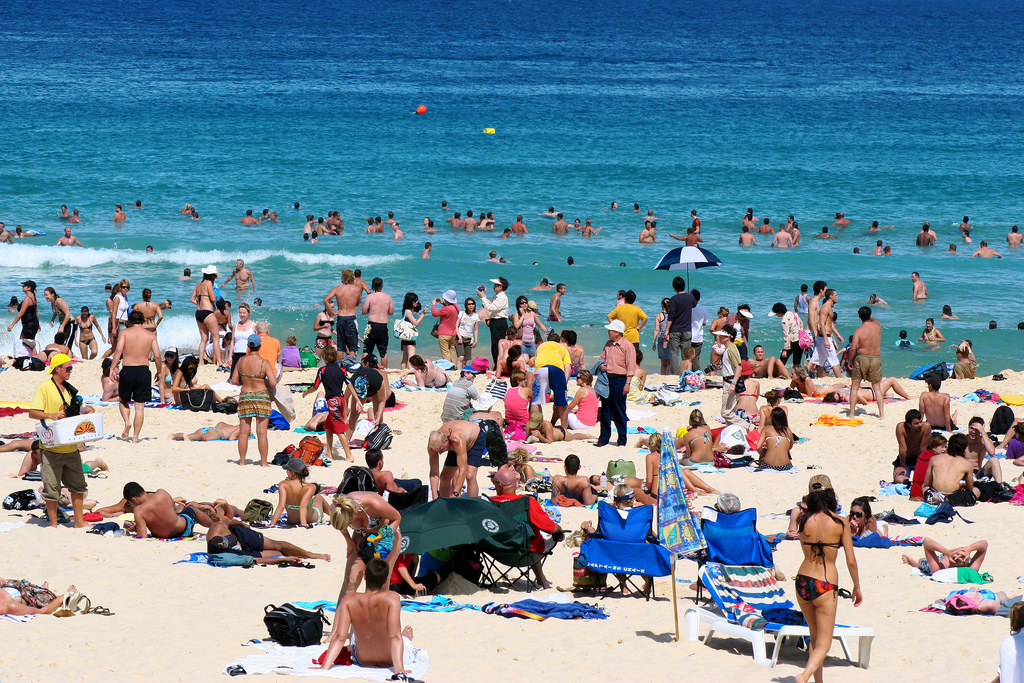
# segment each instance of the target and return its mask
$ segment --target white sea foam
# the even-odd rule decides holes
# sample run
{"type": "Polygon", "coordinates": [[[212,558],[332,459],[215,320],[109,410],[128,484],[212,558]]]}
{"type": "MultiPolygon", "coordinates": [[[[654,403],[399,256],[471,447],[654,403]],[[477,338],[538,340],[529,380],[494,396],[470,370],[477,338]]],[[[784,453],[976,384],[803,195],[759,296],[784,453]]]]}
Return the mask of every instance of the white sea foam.
{"type": "Polygon", "coordinates": [[[242,251],[183,249],[149,253],[137,250],[18,245],[0,245],[0,267],[23,270],[59,267],[90,268],[114,263],[123,264],[177,264],[194,269],[205,265],[231,263],[238,257],[250,264],[280,257],[289,262],[314,266],[318,265],[347,266],[365,268],[393,263],[411,258],[397,254],[377,255],[356,255],[321,253],[296,253],[265,249],[242,251]]]}

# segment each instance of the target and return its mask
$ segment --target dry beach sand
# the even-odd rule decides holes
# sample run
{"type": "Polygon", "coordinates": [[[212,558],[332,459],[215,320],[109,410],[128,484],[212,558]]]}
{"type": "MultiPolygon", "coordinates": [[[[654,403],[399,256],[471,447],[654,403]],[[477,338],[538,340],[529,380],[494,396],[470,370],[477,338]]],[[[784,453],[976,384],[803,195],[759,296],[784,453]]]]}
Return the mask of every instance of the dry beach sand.
{"type": "MultiPolygon", "coordinates": [[[[68,528],[48,529],[24,513],[1,511],[0,522],[30,522],[0,535],[0,576],[48,583],[59,592],[71,583],[116,616],[39,617],[27,623],[0,622],[0,681],[221,681],[223,664],[253,652],[240,644],[267,635],[262,622],[264,605],[336,598],[344,565],[344,539],[331,526],[268,530],[267,535],[335,556],[332,563],[316,562],[316,570],[268,567],[222,569],[174,562],[206,549],[204,543],[98,537],[68,528]]],[[[595,601],[609,612],[608,620],[580,622],[516,620],[474,612],[402,614],[431,659],[428,681],[474,681],[509,676],[569,681],[593,680],[667,681],[683,678],[711,681],[790,680],[802,669],[807,655],[795,647],[786,647],[775,670],[757,667],[745,642],[724,638],[708,646],[684,639],[674,643],[670,580],[657,580],[657,600],[612,595],[595,601]]],[[[912,575],[899,559],[904,550],[920,557],[920,549],[857,550],[864,599],[860,609],[842,600],[837,618],[842,623],[872,626],[877,631],[869,671],[847,664],[835,642],[824,672],[829,681],[990,680],[996,671],[998,643],[1008,634],[1008,619],[993,617],[955,617],[918,612],[951,588],[912,575]]],[[[116,503],[127,480],[194,500],[224,498],[241,507],[251,498],[278,499],[261,491],[282,479],[282,469],[254,467],[255,441],[249,450],[250,466],[238,467],[235,442],[185,443],[168,441],[167,434],[213,424],[222,416],[163,409],[147,410],[143,442],[135,446],[112,438],[94,443],[84,456],[105,458],[111,469],[108,478],[91,480],[89,495],[104,505],[116,503]]],[[[877,495],[880,479],[889,479],[896,450],[894,429],[924,385],[906,380],[913,401],[886,404],[886,419],[878,421],[870,404],[862,427],[811,426],[820,414],[839,414],[840,406],[789,404],[791,427],[806,440],[792,450],[799,475],[738,470],[702,476],[714,487],[739,494],[744,507],[756,506],[760,515],[788,510],[805,492],[810,474],[828,473],[845,508],[857,495],[877,495]]],[[[1019,508],[985,503],[961,511],[972,522],[913,528],[954,545],[985,537],[992,543],[984,568],[996,578],[989,588],[1020,594],[1019,508]]],[[[438,424],[443,392],[397,392],[406,408],[388,413],[388,423],[400,431],[384,460],[396,476],[427,478],[426,433],[438,424]]],[[[598,449],[587,443],[541,445],[547,457],[578,453],[585,467],[601,473],[609,458],[626,458],[643,465],[631,436],[630,447],[598,449]]],[[[0,372],[0,399],[29,402],[43,373],[0,372]]],[[[942,389],[958,396],[976,387],[1013,394],[1024,390],[1024,374],[1007,372],[1007,381],[948,381],[942,389]]],[[[571,586],[572,551],[559,545],[545,570],[554,585],[571,586]]],[[[656,416],[641,423],[658,427],[684,425],[691,407],[654,407],[656,416]]],[[[792,578],[802,557],[798,543],[785,540],[775,553],[776,566],[792,578]]],[[[84,393],[99,392],[99,362],[77,365],[72,381],[84,393]]],[[[513,601],[527,594],[480,591],[455,597],[463,602],[513,601]]],[[[875,504],[875,511],[891,509],[908,518],[917,506],[904,497],[885,497],[875,504]]],[[[997,404],[958,403],[961,425],[975,413],[988,421],[997,404]]],[[[721,392],[716,390],[690,396],[708,417],[718,412],[721,392]]],[[[563,528],[574,531],[584,519],[596,520],[596,510],[563,509],[563,528]]],[[[30,431],[35,424],[25,414],[0,419],[1,433],[30,431]]],[[[311,479],[330,486],[340,482],[343,463],[314,469],[311,479]]],[[[292,432],[270,432],[271,454],[302,437],[292,432]]],[[[121,420],[114,406],[101,408],[108,433],[120,434],[121,420]]],[[[0,472],[15,472],[23,454],[0,454],[0,472]]],[[[785,532],[787,521],[761,518],[761,533],[785,532]]],[[[694,602],[685,582],[678,588],[680,616],[694,602]]],[[[2,494],[40,484],[2,478],[2,494]]],[[[294,394],[300,420],[309,415],[313,399],[294,394]]],[[[677,577],[693,580],[697,565],[685,560],[678,564],[677,577]]],[[[225,376],[204,368],[200,381],[219,383],[225,376]]],[[[288,383],[312,379],[312,370],[285,375],[288,383]]],[[[1003,461],[1007,481],[1021,473],[1003,461]]],[[[840,564],[840,584],[851,585],[844,564],[840,564]]],[[[781,383],[763,380],[762,391],[781,383]]],[[[785,590],[796,600],[791,580],[785,590]]]]}

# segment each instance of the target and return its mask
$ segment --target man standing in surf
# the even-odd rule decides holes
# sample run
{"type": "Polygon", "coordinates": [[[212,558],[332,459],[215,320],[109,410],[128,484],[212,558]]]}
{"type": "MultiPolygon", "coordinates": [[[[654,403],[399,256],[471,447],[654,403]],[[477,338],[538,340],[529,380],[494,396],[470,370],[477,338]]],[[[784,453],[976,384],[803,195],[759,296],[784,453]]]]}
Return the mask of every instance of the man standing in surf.
{"type": "Polygon", "coordinates": [[[355,273],[350,269],[344,269],[341,274],[342,284],[333,288],[323,300],[324,305],[327,315],[336,317],[337,322],[338,348],[346,355],[357,356],[359,349],[359,342],[356,321],[356,308],[360,302],[362,294],[362,288],[355,284],[355,273]],[[332,303],[332,298],[337,303],[336,307],[332,303]]]}

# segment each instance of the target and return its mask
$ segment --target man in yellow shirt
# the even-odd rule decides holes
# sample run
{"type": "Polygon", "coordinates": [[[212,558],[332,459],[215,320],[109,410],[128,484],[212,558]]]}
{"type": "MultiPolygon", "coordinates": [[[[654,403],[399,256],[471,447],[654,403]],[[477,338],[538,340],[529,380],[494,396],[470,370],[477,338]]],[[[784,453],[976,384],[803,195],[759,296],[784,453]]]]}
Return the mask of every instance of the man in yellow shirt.
{"type": "MultiPolygon", "coordinates": [[[[81,455],[77,444],[41,449],[41,476],[43,484],[43,494],[50,526],[58,526],[57,507],[62,484],[68,488],[73,506],[75,528],[81,528],[87,526],[83,518],[83,501],[88,488],[83,471],[81,455]]],[[[29,417],[34,420],[58,420],[66,418],[66,411],[77,391],[68,384],[75,361],[65,354],[55,354],[51,359],[48,373],[52,377],[37,387],[29,411],[29,417]]],[[[82,412],[91,412],[86,409],[82,412]]]]}
{"type": "Polygon", "coordinates": [[[648,317],[644,311],[635,305],[636,295],[633,290],[627,290],[624,295],[623,299],[625,303],[616,306],[607,316],[608,321],[619,320],[625,325],[624,338],[639,349],[640,345],[639,331],[646,325],[648,317]]]}
{"type": "Polygon", "coordinates": [[[571,358],[567,350],[561,343],[558,333],[551,331],[546,342],[542,343],[537,349],[534,362],[533,405],[543,406],[548,389],[552,392],[553,408],[551,422],[553,426],[557,420],[561,423],[560,427],[564,439],[568,416],[567,407],[569,402],[567,390],[567,379],[571,373],[571,358]]]}

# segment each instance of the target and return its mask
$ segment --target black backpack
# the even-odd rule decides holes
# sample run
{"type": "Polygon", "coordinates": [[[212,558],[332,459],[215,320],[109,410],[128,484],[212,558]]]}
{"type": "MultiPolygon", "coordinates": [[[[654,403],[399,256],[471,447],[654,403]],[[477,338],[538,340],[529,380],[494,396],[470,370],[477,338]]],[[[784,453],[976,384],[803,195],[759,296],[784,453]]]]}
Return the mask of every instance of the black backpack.
{"type": "Polygon", "coordinates": [[[363,492],[378,492],[378,488],[371,470],[362,466],[351,465],[345,471],[337,490],[337,494],[346,494],[358,491],[363,492]]]}
{"type": "Polygon", "coordinates": [[[281,606],[267,605],[265,609],[264,623],[272,640],[283,646],[292,647],[303,647],[320,644],[323,634],[323,624],[330,625],[323,612],[323,608],[319,608],[314,612],[298,608],[290,603],[286,603],[281,606]]]}
{"type": "Polygon", "coordinates": [[[1013,424],[1015,417],[1012,409],[1006,405],[1002,405],[997,407],[990,421],[990,432],[994,434],[998,434],[1002,435],[1007,433],[1013,424]]]}
{"type": "Polygon", "coordinates": [[[365,447],[368,449],[384,450],[389,448],[393,439],[393,433],[390,427],[385,424],[380,424],[373,429],[367,436],[365,442],[365,447]]]}
{"type": "Polygon", "coordinates": [[[941,362],[934,365],[920,375],[919,379],[927,382],[930,377],[937,376],[939,380],[945,381],[950,377],[947,365],[945,362],[941,362]]]}
{"type": "Polygon", "coordinates": [[[17,491],[10,494],[5,497],[2,504],[3,509],[23,511],[39,509],[43,507],[37,500],[35,492],[30,488],[25,490],[17,491]]]}

